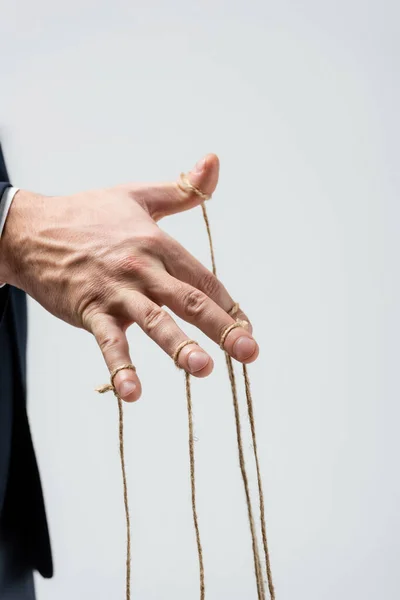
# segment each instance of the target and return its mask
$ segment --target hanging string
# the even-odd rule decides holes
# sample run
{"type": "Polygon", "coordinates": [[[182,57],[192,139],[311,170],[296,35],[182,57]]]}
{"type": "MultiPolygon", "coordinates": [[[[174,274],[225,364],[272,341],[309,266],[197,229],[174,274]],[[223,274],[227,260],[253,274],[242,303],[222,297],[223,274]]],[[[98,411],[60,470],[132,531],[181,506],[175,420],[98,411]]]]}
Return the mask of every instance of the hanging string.
{"type": "MultiPolygon", "coordinates": [[[[185,371],[185,386],[187,402],[189,441],[190,474],[191,486],[191,497],[193,521],[195,530],[198,555],[199,564],[200,586],[200,600],[204,600],[205,596],[205,577],[203,555],[198,518],[196,500],[196,476],[195,465],[194,438],[193,415],[191,391],[190,378],[190,374],[185,371]]],[[[198,344],[193,340],[187,340],[178,345],[175,351],[173,358],[175,365],[180,369],[179,360],[179,355],[183,348],[191,344],[198,344]]]]}
{"type": "Polygon", "coordinates": [[[258,545],[254,519],[248,478],[244,454],[241,428],[241,424],[235,376],[233,366],[232,358],[225,352],[225,356],[231,387],[235,418],[237,441],[240,467],[245,493],[249,523],[252,540],[252,547],[257,590],[259,600],[264,600],[265,596],[264,583],[259,554],[258,545]]]}
{"type": "MultiPolygon", "coordinates": [[[[236,382],[232,359],[226,351],[225,356],[232,393],[240,467],[245,493],[252,545],[258,600],[265,600],[264,582],[259,553],[257,537],[251,499],[249,483],[243,449],[242,430],[236,382]]],[[[124,446],[124,425],[123,404],[114,384],[115,377],[121,370],[128,369],[136,371],[135,366],[129,363],[121,366],[112,371],[110,375],[110,383],[95,389],[100,393],[113,392],[117,399],[119,416],[119,448],[123,487],[123,491],[126,525],[126,600],[131,600],[131,534],[129,505],[124,446]]],[[[243,371],[249,420],[250,424],[257,475],[260,516],[264,554],[269,592],[271,600],[276,600],[272,576],[265,520],[265,504],[258,453],[253,404],[249,378],[246,365],[243,365],[243,371]]],[[[193,521],[195,530],[199,564],[200,586],[200,600],[205,600],[205,579],[203,555],[197,510],[196,497],[196,482],[193,416],[190,378],[190,374],[185,372],[185,385],[187,404],[189,439],[189,451],[192,507],[193,521]]],[[[208,237],[213,274],[216,275],[216,264],[211,229],[205,204],[203,201],[201,206],[208,237]]],[[[179,185],[182,189],[192,191],[201,197],[204,202],[210,197],[194,186],[185,174],[181,174],[179,185]]],[[[222,349],[229,333],[236,327],[245,327],[248,323],[238,319],[233,323],[227,326],[222,333],[220,343],[222,349]]],[[[176,366],[180,367],[178,360],[181,350],[189,344],[198,344],[192,340],[186,340],[179,345],[175,351],[173,358],[176,366]]],[[[239,306],[236,302],[229,312],[232,317],[239,311],[239,306]]]]}
{"type": "Polygon", "coordinates": [[[259,504],[262,535],[264,554],[266,567],[268,586],[271,600],[275,600],[275,590],[273,582],[270,558],[270,554],[268,544],[266,528],[264,495],[258,454],[258,450],[256,434],[254,412],[249,378],[247,368],[244,363],[242,366],[243,371],[249,419],[251,430],[254,454],[256,466],[258,488],[259,494],[259,504]]]}
{"type": "Polygon", "coordinates": [[[121,366],[112,371],[110,375],[110,383],[102,386],[96,389],[97,392],[102,394],[112,390],[117,399],[119,416],[119,448],[123,485],[123,492],[126,526],[126,600],[130,600],[131,596],[131,536],[130,517],[128,491],[125,460],[124,439],[124,427],[123,404],[122,400],[117,392],[114,383],[115,376],[122,370],[128,369],[136,371],[135,366],[129,363],[121,366]]]}
{"type": "MultiPolygon", "coordinates": [[[[259,556],[257,539],[255,531],[254,521],[246,467],[243,450],[240,414],[238,405],[236,381],[231,357],[225,352],[226,361],[231,387],[234,408],[240,467],[245,491],[249,522],[252,539],[253,554],[258,596],[260,600],[265,598],[264,584],[259,556]]],[[[269,592],[271,600],[276,600],[275,592],[272,575],[269,549],[266,529],[265,510],[265,504],[258,450],[253,403],[247,367],[244,363],[242,367],[245,387],[248,413],[252,437],[254,458],[256,466],[260,516],[265,563],[269,592]]],[[[210,224],[205,203],[210,197],[189,182],[188,178],[185,174],[181,174],[179,187],[188,189],[202,198],[201,206],[209,243],[213,274],[217,275],[214,247],[210,224]]],[[[236,323],[227,327],[221,339],[222,350],[228,333],[234,328],[238,326],[242,327],[245,322],[236,321],[236,323]]],[[[235,316],[239,310],[239,306],[236,302],[229,312],[230,316],[235,316]]]]}
{"type": "MultiPolygon", "coordinates": [[[[257,439],[256,435],[254,411],[249,377],[247,367],[244,363],[242,367],[246,396],[249,420],[251,431],[254,455],[256,467],[259,498],[260,517],[264,552],[268,586],[271,599],[275,600],[275,592],[272,575],[266,529],[265,512],[265,504],[260,465],[259,461],[257,439]]],[[[235,303],[228,314],[234,317],[239,312],[240,308],[239,304],[235,303]]]]}

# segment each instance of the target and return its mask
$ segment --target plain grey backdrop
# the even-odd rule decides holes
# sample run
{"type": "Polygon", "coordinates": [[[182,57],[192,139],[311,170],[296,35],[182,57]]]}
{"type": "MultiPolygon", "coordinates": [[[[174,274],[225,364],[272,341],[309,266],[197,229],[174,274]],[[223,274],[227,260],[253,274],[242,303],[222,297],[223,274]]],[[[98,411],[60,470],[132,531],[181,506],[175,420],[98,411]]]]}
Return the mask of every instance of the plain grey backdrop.
{"type": "MultiPolygon", "coordinates": [[[[399,3],[388,0],[182,1],[2,0],[0,12],[0,108],[2,139],[15,185],[46,194],[62,194],[134,180],[173,179],[209,150],[221,158],[221,183],[209,207],[221,280],[251,316],[261,349],[260,360],[251,366],[273,568],[279,600],[398,599],[400,595],[399,352],[399,102],[399,3]]],[[[117,440],[117,411],[112,396],[97,396],[93,388],[108,378],[100,353],[90,335],[63,324],[31,301],[29,342],[29,410],[43,478],[57,571],[53,582],[37,580],[38,600],[107,599],[124,596],[124,524],[117,440]]],[[[186,412],[182,372],[135,327],[129,332],[132,354],[143,382],[143,399],[126,410],[127,454],[133,529],[133,598],[184,600],[198,598],[197,561],[190,506],[186,412]]],[[[184,330],[203,342],[217,362],[211,378],[193,383],[198,475],[198,502],[204,549],[208,600],[255,598],[250,542],[235,442],[232,406],[222,352],[187,325],[184,330]]],[[[207,238],[199,210],[166,220],[162,226],[208,265],[207,238]]],[[[254,485],[249,438],[246,433],[246,447],[254,485]]]]}

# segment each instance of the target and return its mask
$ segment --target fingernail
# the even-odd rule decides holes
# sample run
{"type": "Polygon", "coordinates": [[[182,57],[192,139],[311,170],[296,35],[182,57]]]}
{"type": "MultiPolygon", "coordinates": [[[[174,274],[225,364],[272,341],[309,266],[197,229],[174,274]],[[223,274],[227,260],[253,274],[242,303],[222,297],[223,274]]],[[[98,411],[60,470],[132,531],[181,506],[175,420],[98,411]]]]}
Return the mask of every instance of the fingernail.
{"type": "Polygon", "coordinates": [[[246,336],[240,336],[236,341],[233,346],[233,353],[236,358],[241,361],[249,358],[253,355],[256,350],[257,346],[255,340],[246,336]]]}
{"type": "Polygon", "coordinates": [[[125,380],[120,384],[119,388],[119,392],[121,396],[125,398],[126,397],[133,393],[137,386],[134,382],[129,380],[125,380]]]}
{"type": "Polygon", "coordinates": [[[206,161],[206,158],[204,157],[197,162],[192,172],[201,173],[204,169],[206,161]]]}
{"type": "Polygon", "coordinates": [[[189,354],[188,359],[188,365],[190,373],[195,373],[203,369],[209,362],[209,358],[204,352],[194,351],[189,354]]]}

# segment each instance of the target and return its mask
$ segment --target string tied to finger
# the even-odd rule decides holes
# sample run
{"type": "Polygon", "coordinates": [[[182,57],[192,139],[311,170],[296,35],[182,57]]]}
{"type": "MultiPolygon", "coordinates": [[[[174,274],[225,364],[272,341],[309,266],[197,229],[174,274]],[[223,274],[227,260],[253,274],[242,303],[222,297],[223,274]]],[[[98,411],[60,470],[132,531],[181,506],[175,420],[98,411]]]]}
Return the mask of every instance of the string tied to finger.
{"type": "Polygon", "coordinates": [[[233,317],[235,317],[241,309],[239,303],[235,302],[231,309],[228,312],[229,315],[233,317]]]}
{"type": "Polygon", "coordinates": [[[192,183],[189,179],[188,175],[182,172],[178,181],[178,187],[186,193],[193,193],[200,197],[204,201],[211,200],[211,195],[205,193],[192,183]]]}
{"type": "Polygon", "coordinates": [[[193,193],[200,197],[202,201],[201,206],[208,236],[211,257],[212,267],[212,271],[215,277],[217,273],[215,257],[213,241],[211,233],[211,229],[206,208],[205,201],[211,199],[211,195],[205,193],[192,183],[189,179],[188,175],[182,172],[178,181],[178,187],[182,190],[186,192],[193,193]]]}
{"type": "Polygon", "coordinates": [[[189,345],[198,345],[198,342],[189,339],[180,343],[175,350],[175,351],[172,358],[173,358],[174,363],[177,368],[181,368],[180,364],[179,363],[179,358],[180,354],[183,349],[184,348],[189,345]]]}
{"type": "Polygon", "coordinates": [[[247,321],[238,319],[233,323],[228,325],[223,329],[220,340],[220,345],[221,349],[224,349],[225,342],[229,333],[235,329],[236,328],[247,328],[249,324],[248,323],[247,321]]]}
{"type": "MultiPolygon", "coordinates": [[[[256,585],[258,600],[265,600],[265,595],[263,571],[260,558],[255,521],[253,511],[242,436],[242,427],[236,381],[232,358],[225,350],[226,339],[235,328],[245,328],[249,325],[247,321],[236,319],[225,327],[221,332],[220,345],[224,351],[232,395],[240,469],[244,487],[248,519],[250,528],[256,585]]],[[[137,370],[131,363],[119,366],[110,373],[110,383],[99,387],[96,391],[102,394],[112,390],[118,401],[119,417],[119,433],[121,468],[122,472],[127,536],[126,567],[126,600],[130,600],[131,588],[131,544],[130,521],[124,447],[124,428],[123,403],[116,389],[114,382],[117,373],[124,369],[137,370]]],[[[268,586],[271,600],[275,600],[275,590],[273,584],[265,520],[265,505],[257,443],[254,410],[249,377],[246,365],[242,365],[247,404],[247,408],[253,444],[252,447],[256,466],[260,516],[262,537],[268,586]]],[[[200,582],[200,600],[205,600],[205,579],[203,553],[200,535],[196,498],[196,481],[193,412],[190,374],[185,370],[185,385],[187,402],[189,455],[192,511],[198,553],[200,582]]],[[[189,181],[188,175],[182,173],[177,186],[187,193],[194,193],[202,200],[201,205],[204,221],[208,236],[213,273],[216,275],[216,265],[210,224],[205,203],[211,197],[189,181]]],[[[178,345],[172,356],[174,363],[178,368],[182,368],[179,361],[182,350],[190,344],[198,344],[193,340],[185,340],[178,345]]],[[[240,310],[239,304],[235,303],[227,313],[234,319],[240,310]]]]}
{"type": "MultiPolygon", "coordinates": [[[[189,436],[189,453],[190,471],[191,493],[192,515],[195,532],[199,566],[200,600],[204,600],[205,596],[205,575],[203,553],[197,508],[196,489],[195,447],[193,416],[193,410],[191,390],[190,379],[190,374],[185,370],[185,387],[187,403],[188,426],[189,436]]],[[[193,345],[199,345],[196,341],[188,339],[180,343],[175,350],[172,358],[176,366],[180,369],[179,359],[180,353],[186,346],[193,345]]]]}
{"type": "Polygon", "coordinates": [[[136,373],[136,367],[132,363],[128,363],[115,368],[110,374],[110,383],[98,387],[94,390],[101,394],[111,391],[116,395],[118,395],[115,387],[114,382],[116,376],[120,371],[125,370],[132,370],[136,373]]]}
{"type": "MultiPolygon", "coordinates": [[[[242,430],[235,376],[232,359],[225,350],[225,355],[234,408],[240,467],[245,491],[249,522],[252,541],[255,575],[259,600],[264,600],[265,596],[263,575],[259,555],[258,544],[253,513],[246,466],[244,455],[241,428],[242,430]]],[[[253,444],[252,445],[256,465],[260,515],[262,536],[268,587],[271,600],[275,600],[275,589],[273,583],[265,520],[265,505],[257,443],[253,403],[248,372],[245,363],[242,367],[245,386],[248,414],[253,444]]],[[[203,201],[201,206],[209,243],[212,270],[215,276],[217,271],[212,233],[206,206],[203,201]]],[[[225,342],[231,331],[238,327],[247,327],[247,322],[236,319],[235,323],[228,325],[221,334],[220,345],[224,351],[225,342]]],[[[201,190],[194,189],[186,177],[181,177],[181,182],[201,197],[205,196],[201,190]]],[[[228,312],[230,316],[235,317],[241,308],[236,302],[228,312]]]]}
{"type": "Polygon", "coordinates": [[[95,389],[98,393],[103,394],[112,391],[116,397],[118,402],[119,422],[119,445],[120,461],[123,485],[123,493],[126,527],[126,600],[130,600],[131,596],[131,538],[130,515],[127,478],[126,469],[124,439],[124,423],[123,402],[116,389],[115,384],[115,378],[118,373],[123,370],[131,370],[136,372],[135,366],[131,363],[127,363],[116,368],[110,372],[110,383],[101,386],[95,389]]]}

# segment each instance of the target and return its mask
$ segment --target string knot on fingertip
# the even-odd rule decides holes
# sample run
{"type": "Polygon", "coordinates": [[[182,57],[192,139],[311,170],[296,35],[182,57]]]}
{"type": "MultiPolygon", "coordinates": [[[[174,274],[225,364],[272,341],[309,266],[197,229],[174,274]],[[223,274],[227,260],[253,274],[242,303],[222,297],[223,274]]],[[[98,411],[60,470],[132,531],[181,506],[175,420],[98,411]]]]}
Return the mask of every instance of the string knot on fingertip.
{"type": "Polygon", "coordinates": [[[175,350],[175,351],[172,358],[173,358],[174,363],[177,368],[182,368],[180,364],[179,363],[179,358],[180,354],[183,349],[184,348],[189,345],[198,345],[198,342],[197,342],[193,340],[185,340],[179,344],[175,350]]]}
{"type": "Polygon", "coordinates": [[[247,328],[248,326],[248,322],[244,320],[237,319],[235,322],[225,327],[221,335],[220,343],[220,347],[224,350],[224,347],[226,339],[230,332],[236,328],[247,328]]]}
{"type": "Polygon", "coordinates": [[[236,302],[228,312],[229,315],[233,317],[240,311],[240,307],[239,303],[236,302]]]}
{"type": "Polygon", "coordinates": [[[110,383],[98,387],[94,390],[101,394],[108,393],[106,392],[112,391],[117,397],[118,394],[116,389],[114,383],[115,378],[118,373],[123,370],[132,370],[136,373],[136,367],[131,363],[127,363],[116,368],[110,372],[110,383]]]}
{"type": "Polygon", "coordinates": [[[178,187],[185,192],[190,192],[195,194],[201,198],[204,201],[211,199],[211,195],[207,194],[191,183],[187,174],[181,173],[178,183],[178,187]]]}
{"type": "Polygon", "coordinates": [[[115,387],[114,381],[117,374],[123,370],[131,370],[136,372],[135,366],[131,363],[127,363],[116,368],[110,372],[110,383],[104,385],[96,388],[97,392],[102,394],[112,390],[118,401],[119,425],[119,448],[122,477],[124,506],[125,513],[126,527],[126,600],[131,600],[131,539],[130,516],[127,479],[125,459],[124,436],[124,425],[123,402],[115,387]]]}

